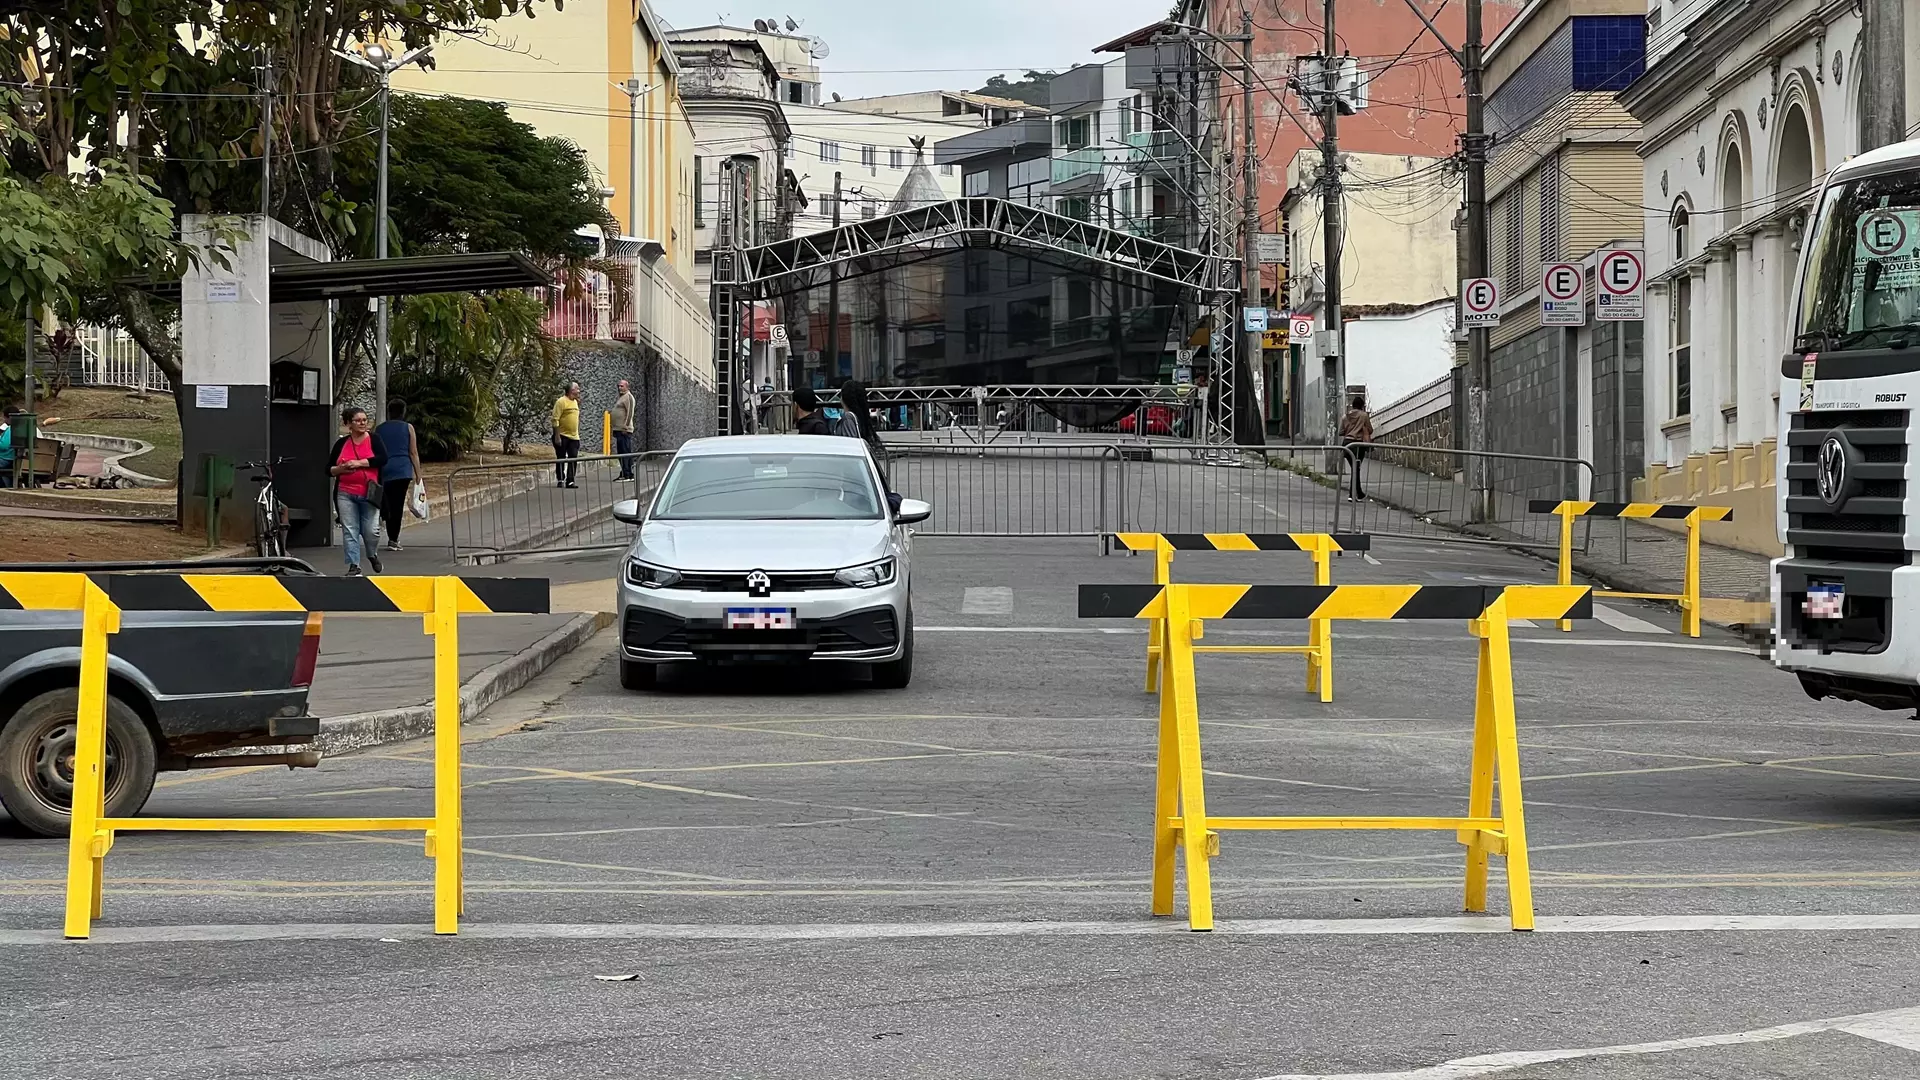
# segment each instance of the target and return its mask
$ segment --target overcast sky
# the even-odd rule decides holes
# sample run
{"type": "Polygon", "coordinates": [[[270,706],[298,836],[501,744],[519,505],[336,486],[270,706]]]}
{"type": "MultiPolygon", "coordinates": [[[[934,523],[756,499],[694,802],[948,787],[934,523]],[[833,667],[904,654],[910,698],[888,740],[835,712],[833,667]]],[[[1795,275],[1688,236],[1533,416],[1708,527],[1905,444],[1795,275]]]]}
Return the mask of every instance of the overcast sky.
{"type": "Polygon", "coordinates": [[[800,34],[819,36],[827,42],[831,54],[821,62],[824,91],[855,97],[934,89],[973,90],[997,72],[1016,80],[1027,68],[1060,69],[1097,60],[1091,48],[1167,15],[1171,0],[752,0],[658,0],[652,0],[655,12],[674,27],[693,27],[721,22],[750,28],[755,19],[801,22],[800,34]]]}

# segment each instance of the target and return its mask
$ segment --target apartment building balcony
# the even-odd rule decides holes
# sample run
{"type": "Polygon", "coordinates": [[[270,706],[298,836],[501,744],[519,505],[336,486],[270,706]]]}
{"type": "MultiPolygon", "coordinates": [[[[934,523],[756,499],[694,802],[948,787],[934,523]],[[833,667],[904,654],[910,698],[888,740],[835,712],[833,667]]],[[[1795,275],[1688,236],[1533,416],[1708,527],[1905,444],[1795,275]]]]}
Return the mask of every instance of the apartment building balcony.
{"type": "Polygon", "coordinates": [[[1145,130],[1126,135],[1124,141],[1130,149],[1129,163],[1137,167],[1147,176],[1172,178],[1186,150],[1177,133],[1167,130],[1145,130]]]}
{"type": "Polygon", "coordinates": [[[1106,168],[1108,156],[1105,150],[1097,147],[1087,147],[1081,149],[1058,153],[1052,159],[1051,195],[1060,196],[1096,193],[1106,186],[1106,168]]]}

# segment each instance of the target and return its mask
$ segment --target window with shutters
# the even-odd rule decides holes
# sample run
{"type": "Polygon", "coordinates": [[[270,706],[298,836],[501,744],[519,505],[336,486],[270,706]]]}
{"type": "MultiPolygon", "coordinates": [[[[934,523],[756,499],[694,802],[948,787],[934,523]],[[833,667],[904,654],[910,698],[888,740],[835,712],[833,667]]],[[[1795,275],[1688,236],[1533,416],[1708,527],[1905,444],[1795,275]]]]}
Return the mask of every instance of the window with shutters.
{"type": "Polygon", "coordinates": [[[1673,380],[1673,412],[1675,416],[1685,416],[1691,413],[1691,278],[1682,275],[1673,283],[1670,319],[1670,364],[1673,380]]]}
{"type": "Polygon", "coordinates": [[[877,147],[869,145],[861,147],[861,165],[871,168],[877,166],[877,147]]]}
{"type": "Polygon", "coordinates": [[[820,141],[819,146],[819,157],[822,162],[829,163],[835,163],[840,161],[840,146],[837,142],[829,141],[820,141]]]}
{"type": "Polygon", "coordinates": [[[1562,194],[1563,180],[1558,158],[1550,158],[1541,168],[1539,176],[1539,218],[1540,222],[1539,255],[1543,264],[1560,261],[1563,253],[1565,212],[1562,194]]]}
{"type": "Polygon", "coordinates": [[[900,169],[905,167],[905,155],[903,150],[898,148],[890,148],[888,152],[889,163],[889,167],[896,169],[900,169]]]}
{"type": "Polygon", "coordinates": [[[1524,266],[1525,185],[1516,185],[1507,194],[1505,201],[1505,226],[1503,261],[1501,280],[1502,290],[1505,295],[1515,295],[1521,289],[1524,266]]]}

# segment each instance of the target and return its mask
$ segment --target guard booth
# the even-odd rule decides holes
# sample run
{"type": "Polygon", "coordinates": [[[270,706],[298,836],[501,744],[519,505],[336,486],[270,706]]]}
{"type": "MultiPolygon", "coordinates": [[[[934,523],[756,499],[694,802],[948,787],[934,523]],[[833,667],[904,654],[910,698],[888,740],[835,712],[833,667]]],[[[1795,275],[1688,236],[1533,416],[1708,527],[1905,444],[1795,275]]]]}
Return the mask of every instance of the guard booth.
{"type": "Polygon", "coordinates": [[[158,297],[180,303],[183,376],[182,531],[240,543],[253,539],[256,470],[234,467],[242,463],[285,459],[274,470],[276,492],[290,509],[290,547],[330,547],[334,530],[326,453],[339,432],[336,403],[344,399],[376,413],[370,376],[364,388],[335,388],[333,374],[335,299],[366,297],[382,303],[398,295],[551,286],[552,278],[518,253],[477,253],[391,259],[333,261],[324,243],[259,214],[241,219],[242,241],[207,256],[216,234],[209,216],[187,215],[182,237],[204,253],[179,281],[146,285],[158,297]],[[219,497],[213,531],[206,520],[210,479],[219,497]]]}

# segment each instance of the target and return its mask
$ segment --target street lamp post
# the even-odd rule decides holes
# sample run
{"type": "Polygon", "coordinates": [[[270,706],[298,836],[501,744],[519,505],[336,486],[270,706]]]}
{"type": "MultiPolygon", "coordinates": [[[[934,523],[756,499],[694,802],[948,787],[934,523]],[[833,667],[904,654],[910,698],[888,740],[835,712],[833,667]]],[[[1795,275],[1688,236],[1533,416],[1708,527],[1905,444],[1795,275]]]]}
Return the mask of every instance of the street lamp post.
{"type": "MultiPolygon", "coordinates": [[[[341,57],[376,73],[380,80],[380,114],[376,192],[375,258],[382,261],[388,257],[388,189],[390,78],[393,72],[423,57],[431,51],[432,45],[421,46],[394,57],[380,42],[365,44],[359,52],[335,50],[341,57]]],[[[387,418],[387,391],[389,356],[389,297],[376,297],[375,415],[377,422],[384,423],[387,418]]]]}

